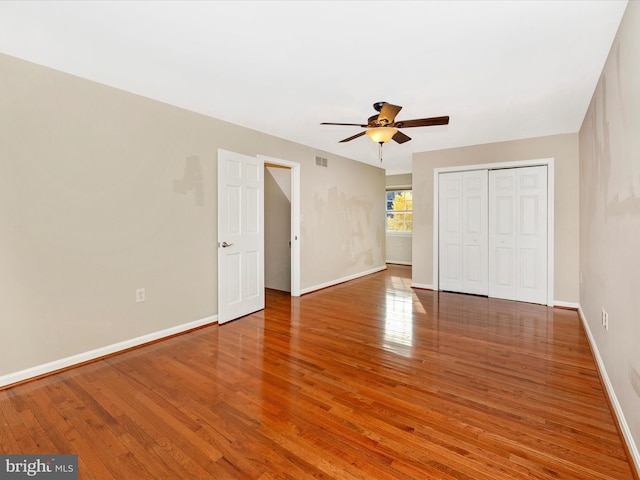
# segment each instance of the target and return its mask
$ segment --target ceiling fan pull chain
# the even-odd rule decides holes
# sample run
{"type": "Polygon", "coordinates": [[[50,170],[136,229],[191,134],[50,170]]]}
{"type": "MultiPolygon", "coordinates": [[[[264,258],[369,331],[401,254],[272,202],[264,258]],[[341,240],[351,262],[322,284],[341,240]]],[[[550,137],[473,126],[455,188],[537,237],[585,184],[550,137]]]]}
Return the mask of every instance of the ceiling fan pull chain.
{"type": "Polygon", "coordinates": [[[381,141],[379,144],[379,157],[381,164],[382,162],[382,148],[383,144],[381,141]]]}

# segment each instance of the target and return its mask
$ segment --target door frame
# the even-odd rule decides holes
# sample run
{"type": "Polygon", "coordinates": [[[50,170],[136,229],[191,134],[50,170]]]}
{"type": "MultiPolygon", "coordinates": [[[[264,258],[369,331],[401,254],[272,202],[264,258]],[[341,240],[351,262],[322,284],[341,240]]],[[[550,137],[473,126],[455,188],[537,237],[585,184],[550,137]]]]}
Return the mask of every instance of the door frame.
{"type": "Polygon", "coordinates": [[[262,155],[257,155],[257,158],[263,161],[263,163],[269,163],[290,168],[291,172],[291,230],[290,234],[291,248],[291,296],[297,297],[301,295],[300,282],[300,165],[299,163],[262,155]]]}
{"type": "Polygon", "coordinates": [[[499,162],[486,164],[476,164],[448,167],[434,168],[433,173],[434,190],[433,231],[433,291],[439,291],[439,203],[439,174],[443,173],[478,170],[490,170],[539,166],[547,166],[547,306],[554,306],[554,242],[555,237],[554,226],[554,158],[532,160],[499,162]]]}

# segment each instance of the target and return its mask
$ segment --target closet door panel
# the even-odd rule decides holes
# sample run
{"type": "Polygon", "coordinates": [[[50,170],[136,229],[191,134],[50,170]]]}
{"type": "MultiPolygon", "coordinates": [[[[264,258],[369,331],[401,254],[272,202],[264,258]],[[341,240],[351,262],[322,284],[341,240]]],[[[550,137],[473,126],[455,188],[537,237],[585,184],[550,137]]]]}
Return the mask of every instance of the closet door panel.
{"type": "Polygon", "coordinates": [[[464,245],[463,252],[463,277],[462,292],[480,295],[488,295],[488,197],[488,170],[473,171],[463,172],[463,208],[462,212],[463,222],[462,240],[464,245]]]}
{"type": "Polygon", "coordinates": [[[547,298],[547,166],[492,170],[489,174],[489,296],[528,302],[546,304],[547,298]]]}
{"type": "Polygon", "coordinates": [[[518,194],[517,198],[518,212],[517,244],[518,248],[518,287],[517,300],[545,304],[547,300],[547,167],[543,166],[518,169],[518,194]]]}
{"type": "Polygon", "coordinates": [[[462,238],[462,173],[445,173],[439,175],[439,200],[439,287],[442,290],[462,292],[462,282],[463,247],[462,238]]]}
{"type": "Polygon", "coordinates": [[[512,168],[505,170],[494,170],[489,173],[489,296],[497,298],[514,299],[517,291],[516,274],[517,269],[516,260],[516,174],[512,168]]]}
{"type": "Polygon", "coordinates": [[[443,290],[484,295],[488,295],[488,240],[487,231],[488,199],[487,186],[488,176],[486,170],[477,171],[444,173],[439,175],[438,183],[439,193],[439,288],[443,290]]]}

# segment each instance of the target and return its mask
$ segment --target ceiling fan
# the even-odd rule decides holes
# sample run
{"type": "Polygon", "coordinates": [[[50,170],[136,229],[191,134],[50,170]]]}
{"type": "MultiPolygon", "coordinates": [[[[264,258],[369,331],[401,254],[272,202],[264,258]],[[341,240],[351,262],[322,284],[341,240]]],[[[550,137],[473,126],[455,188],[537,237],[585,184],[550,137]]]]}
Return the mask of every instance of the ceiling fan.
{"type": "Polygon", "coordinates": [[[375,102],[372,107],[379,113],[369,117],[366,124],[322,122],[321,125],[356,126],[368,129],[357,134],[339,141],[341,143],[348,142],[366,134],[381,147],[385,143],[392,139],[397,143],[402,144],[412,139],[398,129],[404,128],[421,127],[427,126],[446,125],[449,123],[449,117],[445,116],[396,121],[395,118],[402,108],[401,106],[393,105],[387,102],[375,102]]]}

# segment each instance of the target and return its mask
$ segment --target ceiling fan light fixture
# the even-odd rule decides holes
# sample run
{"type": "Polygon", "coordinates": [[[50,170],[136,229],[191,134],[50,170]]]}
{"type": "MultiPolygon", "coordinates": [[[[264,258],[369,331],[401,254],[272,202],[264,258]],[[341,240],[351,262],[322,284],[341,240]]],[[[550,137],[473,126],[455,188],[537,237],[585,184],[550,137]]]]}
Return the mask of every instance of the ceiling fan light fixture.
{"type": "Polygon", "coordinates": [[[391,140],[396,133],[397,133],[398,129],[394,127],[377,127],[366,130],[366,133],[374,142],[382,144],[387,142],[391,140]]]}

